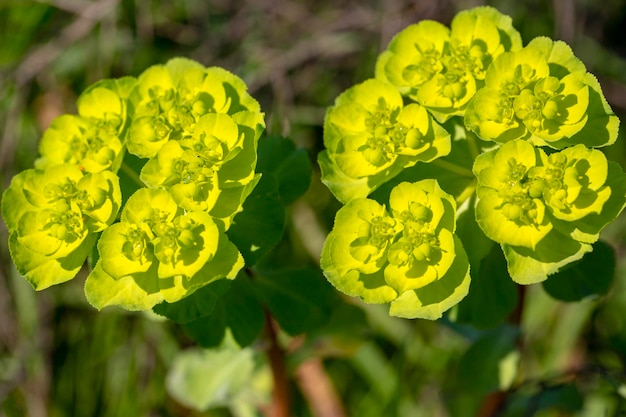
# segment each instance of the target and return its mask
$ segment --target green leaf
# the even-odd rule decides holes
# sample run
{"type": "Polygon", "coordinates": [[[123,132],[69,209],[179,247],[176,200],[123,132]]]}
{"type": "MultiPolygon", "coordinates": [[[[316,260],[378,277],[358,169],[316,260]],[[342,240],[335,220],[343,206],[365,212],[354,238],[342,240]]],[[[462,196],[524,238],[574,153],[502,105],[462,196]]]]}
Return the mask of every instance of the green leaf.
{"type": "Polygon", "coordinates": [[[207,348],[217,347],[222,341],[226,333],[226,319],[225,306],[219,299],[214,310],[209,316],[205,316],[188,323],[182,324],[181,326],[187,335],[193,339],[198,345],[207,348]]]}
{"type": "Polygon", "coordinates": [[[507,245],[502,245],[503,251],[507,260],[509,274],[514,281],[524,285],[536,283],[544,281],[549,275],[554,273],[564,266],[583,257],[584,254],[592,249],[591,245],[578,242],[563,235],[556,230],[552,230],[533,250],[523,247],[518,247],[507,245]]]}
{"type": "Polygon", "coordinates": [[[217,346],[222,341],[227,327],[231,330],[233,336],[239,345],[243,347],[250,345],[258,337],[262,330],[265,322],[265,314],[251,287],[249,280],[245,276],[241,275],[231,283],[231,287],[224,295],[217,299],[215,308],[211,314],[182,325],[186,333],[202,346],[209,347],[217,346]]]}
{"type": "Polygon", "coordinates": [[[259,278],[252,281],[255,291],[261,302],[267,306],[273,316],[284,330],[292,335],[310,332],[319,328],[327,322],[337,301],[336,293],[318,269],[300,269],[302,270],[274,271],[266,273],[261,273],[259,278]]]}
{"type": "MultiPolygon", "coordinates": [[[[515,308],[518,302],[517,285],[510,279],[507,269],[507,265],[501,249],[498,245],[491,245],[491,252],[478,263],[473,264],[470,270],[472,279],[468,296],[459,303],[458,321],[467,322],[478,328],[491,328],[503,322],[515,308]]],[[[465,248],[472,247],[466,243],[465,248]]]]}
{"type": "Polygon", "coordinates": [[[512,382],[515,375],[516,367],[511,364],[515,365],[519,359],[519,353],[516,349],[516,341],[519,336],[519,329],[505,325],[484,334],[472,344],[460,359],[457,370],[458,381],[462,388],[476,395],[483,395],[487,393],[508,388],[512,382]]]}
{"type": "Polygon", "coordinates": [[[547,281],[543,281],[543,286],[547,293],[557,299],[564,301],[579,301],[588,297],[594,297],[605,295],[609,290],[615,277],[616,267],[616,257],[613,248],[608,244],[602,241],[598,241],[593,246],[593,251],[588,253],[579,261],[550,276],[547,281]]]}
{"type": "Polygon", "coordinates": [[[276,179],[270,174],[263,174],[258,184],[243,205],[243,211],[236,215],[227,233],[230,239],[237,247],[242,254],[248,267],[255,264],[257,260],[270,251],[278,242],[282,236],[285,222],[285,214],[283,204],[278,193],[278,185],[276,179]]]}
{"type": "Polygon", "coordinates": [[[245,347],[250,345],[258,338],[262,331],[265,324],[265,316],[264,311],[249,281],[240,277],[234,280],[230,291],[220,300],[223,302],[226,316],[226,324],[230,329],[234,338],[240,346],[245,347]]]}
{"type": "Polygon", "coordinates": [[[197,319],[211,314],[215,308],[218,300],[223,295],[230,289],[231,283],[229,280],[218,280],[199,289],[189,296],[175,303],[170,303],[164,302],[153,307],[153,310],[158,314],[164,316],[173,321],[180,324],[188,323],[197,319]]]}
{"type": "Polygon", "coordinates": [[[289,205],[306,192],[309,187],[311,181],[312,171],[311,164],[307,153],[305,149],[296,149],[295,144],[290,139],[277,136],[269,136],[264,138],[259,142],[257,172],[273,174],[279,183],[278,191],[285,205],[289,205]]]}
{"type": "Polygon", "coordinates": [[[266,401],[270,391],[269,377],[269,370],[266,364],[257,357],[260,353],[250,348],[241,348],[228,337],[220,347],[209,350],[191,349],[180,352],[175,358],[168,373],[166,385],[169,394],[180,403],[188,407],[201,411],[217,407],[228,407],[234,415],[241,415],[234,410],[241,410],[241,407],[250,408],[250,416],[259,405],[266,401]]]}

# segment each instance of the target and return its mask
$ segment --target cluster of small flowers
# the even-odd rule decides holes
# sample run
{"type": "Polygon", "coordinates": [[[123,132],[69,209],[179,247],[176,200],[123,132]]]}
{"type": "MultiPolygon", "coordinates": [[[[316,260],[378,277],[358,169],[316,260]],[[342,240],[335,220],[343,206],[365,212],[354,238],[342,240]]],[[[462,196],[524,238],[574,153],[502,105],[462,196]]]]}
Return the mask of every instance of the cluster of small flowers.
{"type": "MultiPolygon", "coordinates": [[[[340,95],[327,111],[324,129],[325,150],[318,156],[324,183],[344,206],[340,209],[322,255],[322,266],[329,281],[342,291],[373,303],[391,303],[391,315],[435,318],[467,294],[470,270],[462,244],[455,239],[425,239],[422,231],[414,241],[415,223],[377,214],[379,221],[365,220],[364,212],[387,212],[367,197],[377,188],[419,162],[432,162],[453,152],[454,140],[472,135],[494,145],[475,159],[473,170],[476,177],[476,222],[490,239],[502,245],[512,279],[520,283],[537,282],[591,250],[591,244],[597,240],[601,229],[618,215],[626,203],[624,174],[599,151],[587,148],[609,145],[616,141],[619,122],[607,104],[597,80],[564,42],[539,37],[524,46],[510,18],[490,7],[479,7],[458,13],[449,28],[437,22],[426,20],[410,26],[398,33],[377,60],[374,78],[352,87],[340,95]],[[453,275],[443,268],[448,257],[461,259],[453,275]],[[403,304],[401,313],[394,305],[400,300],[413,300],[403,304]],[[421,248],[427,249],[425,253],[438,253],[446,256],[422,256],[421,248]],[[427,289],[437,283],[437,289],[430,296],[427,289]],[[385,234],[376,232],[384,225],[385,234]]],[[[436,196],[452,203],[452,218],[457,214],[453,196],[427,192],[429,202],[436,196]]],[[[429,208],[417,190],[411,201],[429,208]]],[[[391,191],[391,195],[406,185],[402,183],[391,191]]]]}
{"type": "Polygon", "coordinates": [[[224,233],[260,178],[255,172],[257,143],[265,126],[258,102],[248,95],[245,82],[220,67],[206,68],[194,61],[178,58],[149,68],[136,78],[128,77],[101,81],[88,88],[77,100],[78,115],[64,115],[54,120],[43,136],[40,145],[40,156],[33,169],[18,174],[3,196],[2,213],[9,228],[11,254],[19,270],[37,290],[74,278],[97,240],[98,259],[86,282],[85,289],[88,300],[97,308],[116,304],[128,309],[147,309],[164,300],[174,302],[218,278],[234,278],[244,264],[242,256],[224,233]],[[142,158],[142,167],[132,194],[126,198],[119,222],[115,223],[123,202],[117,172],[128,168],[123,163],[126,153],[142,158]]]}

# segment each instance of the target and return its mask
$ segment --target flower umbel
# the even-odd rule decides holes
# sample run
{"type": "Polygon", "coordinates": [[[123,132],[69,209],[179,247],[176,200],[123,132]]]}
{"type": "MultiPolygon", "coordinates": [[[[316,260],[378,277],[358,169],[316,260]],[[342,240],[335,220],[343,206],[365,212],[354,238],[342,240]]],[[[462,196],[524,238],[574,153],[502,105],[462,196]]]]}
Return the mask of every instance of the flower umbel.
{"type": "Polygon", "coordinates": [[[402,317],[435,319],[465,296],[469,285],[469,264],[460,240],[454,235],[456,203],[451,196],[442,191],[435,180],[423,180],[415,183],[402,182],[391,191],[389,202],[390,211],[375,201],[363,198],[353,200],[337,212],[334,227],[328,237],[323,250],[321,265],[328,280],[340,290],[352,296],[359,296],[367,303],[390,303],[390,314],[402,317]]]}

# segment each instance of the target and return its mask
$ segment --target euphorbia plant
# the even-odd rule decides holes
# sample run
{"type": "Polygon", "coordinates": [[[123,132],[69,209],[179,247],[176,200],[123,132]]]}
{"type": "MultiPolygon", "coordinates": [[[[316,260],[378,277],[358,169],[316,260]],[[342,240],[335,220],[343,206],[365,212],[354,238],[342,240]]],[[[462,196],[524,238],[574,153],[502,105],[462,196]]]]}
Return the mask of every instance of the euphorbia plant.
{"type": "MultiPolygon", "coordinates": [[[[612,144],[617,138],[619,122],[604,99],[598,82],[564,42],[538,37],[522,48],[521,38],[508,17],[489,7],[480,7],[459,13],[448,28],[437,22],[426,20],[410,26],[397,34],[377,60],[376,76],[341,93],[327,113],[324,134],[325,149],[319,156],[323,181],[344,206],[339,212],[322,254],[322,267],[329,281],[342,291],[371,303],[390,303],[390,315],[438,318],[468,293],[468,281],[442,267],[448,257],[465,258],[463,247],[469,250],[472,275],[478,275],[481,260],[489,254],[489,240],[501,245],[511,279],[524,285],[539,282],[591,251],[603,228],[618,216],[626,204],[626,177],[617,164],[607,160],[603,153],[595,148],[612,144]],[[414,221],[406,222],[388,214],[398,210],[395,196],[408,186],[419,187],[426,180],[439,185],[445,194],[450,218],[461,217],[463,230],[482,230],[483,236],[467,233],[453,245],[440,244],[440,239],[406,241],[414,232],[414,221]],[[429,280],[414,267],[397,268],[399,264],[418,259],[431,265],[429,280]],[[437,284],[437,296],[430,298],[430,309],[425,313],[424,293],[437,284]],[[396,297],[413,301],[398,309],[396,297]],[[427,257],[420,248],[428,246],[427,254],[440,253],[440,257],[427,257]],[[476,215],[460,216],[466,210],[476,215]],[[476,222],[479,229],[466,223],[476,222]]],[[[431,204],[441,191],[429,191],[424,198],[431,204]]],[[[454,222],[447,230],[454,232],[454,222]]]]}
{"type": "MultiPolygon", "coordinates": [[[[398,33],[377,59],[373,77],[346,89],[328,109],[324,121],[324,150],[318,155],[322,181],[341,204],[319,260],[321,267],[294,263],[279,250],[293,242],[283,236],[286,208],[306,191],[311,175],[308,155],[285,138],[265,134],[264,113],[239,76],[180,57],[149,68],[137,76],[99,81],[86,89],[76,101],[77,114],[59,116],[43,134],[35,167],[16,175],[2,198],[2,214],[9,231],[9,247],[18,271],[38,290],[73,279],[87,261],[86,298],[97,310],[113,305],[129,310],[151,310],[174,321],[202,346],[217,346],[229,332],[240,347],[252,344],[265,328],[276,346],[275,322],[289,335],[318,332],[338,307],[349,309],[332,287],[368,303],[389,304],[389,314],[398,317],[473,321],[470,313],[483,292],[472,290],[493,279],[526,284],[541,282],[570,268],[583,270],[604,229],[626,206],[626,175],[597,148],[615,143],[619,122],[603,96],[600,85],[564,42],[539,37],[524,45],[510,18],[488,6],[458,13],[449,28],[435,21],[421,21],[398,33]],[[492,265],[506,265],[506,276],[491,274],[492,265]]],[[[502,321],[511,309],[507,303],[489,323],[502,321]]],[[[504,334],[511,346],[515,331],[504,334]]]]}

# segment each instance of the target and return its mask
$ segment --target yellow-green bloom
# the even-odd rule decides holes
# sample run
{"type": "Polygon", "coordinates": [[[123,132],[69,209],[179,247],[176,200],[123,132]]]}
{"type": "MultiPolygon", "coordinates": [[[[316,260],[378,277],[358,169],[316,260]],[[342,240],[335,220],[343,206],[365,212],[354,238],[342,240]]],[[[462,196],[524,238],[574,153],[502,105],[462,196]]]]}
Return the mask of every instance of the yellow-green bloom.
{"type": "Polygon", "coordinates": [[[243,111],[260,113],[260,107],[257,101],[248,94],[246,85],[240,78],[221,68],[215,67],[206,68],[197,62],[181,58],[175,58],[162,65],[156,65],[149,68],[140,75],[136,86],[131,95],[135,111],[128,138],[128,151],[143,158],[153,157],[168,140],[183,140],[193,136],[195,126],[201,116],[210,113],[222,113],[232,115],[243,111]]]}
{"type": "Polygon", "coordinates": [[[39,146],[40,157],[35,161],[35,166],[40,169],[61,164],[71,164],[88,173],[94,173],[106,170],[116,170],[121,160],[121,153],[128,117],[127,97],[136,80],[131,77],[126,77],[118,80],[103,80],[91,86],[81,94],[77,102],[78,115],[63,115],[55,119],[44,133],[39,146]]]}
{"type": "Polygon", "coordinates": [[[564,265],[582,256],[598,238],[601,230],[622,210],[626,196],[611,192],[623,179],[623,174],[610,165],[602,152],[577,145],[548,155],[543,150],[524,140],[514,140],[503,145],[498,149],[481,155],[475,160],[474,171],[478,179],[477,191],[476,221],[489,238],[501,244],[509,261],[509,270],[514,280],[523,283],[541,281],[564,265]],[[526,267],[520,267],[522,257],[528,259],[526,267]]]}
{"type": "Polygon", "coordinates": [[[521,48],[521,36],[512,26],[511,19],[490,7],[478,7],[457,14],[451,24],[450,29],[437,22],[425,20],[406,28],[394,37],[386,50],[379,57],[376,66],[376,78],[390,82],[398,88],[400,92],[424,106],[442,123],[452,116],[464,114],[468,102],[484,84],[485,72],[495,57],[507,51],[517,50],[521,48]]]}
{"type": "Polygon", "coordinates": [[[112,225],[103,232],[98,244],[99,260],[86,282],[87,299],[98,309],[110,305],[119,305],[130,310],[149,309],[161,301],[175,302],[187,296],[200,287],[220,278],[233,279],[244,264],[242,256],[209,214],[203,211],[187,211],[181,210],[166,190],[142,188],[130,197],[122,212],[121,222],[112,225]]]}
{"type": "Polygon", "coordinates": [[[389,209],[373,200],[362,198],[352,200],[337,212],[334,226],[326,241],[322,254],[321,265],[327,279],[342,292],[352,296],[358,296],[368,303],[390,303],[390,314],[401,317],[435,319],[441,317],[442,313],[460,301],[467,293],[469,285],[469,263],[461,242],[454,233],[456,204],[453,198],[442,190],[436,181],[428,179],[413,183],[404,182],[393,188],[389,200],[389,209]]]}
{"type": "Polygon", "coordinates": [[[334,106],[327,111],[324,129],[324,142],[327,149],[320,154],[320,163],[322,170],[322,180],[339,200],[345,203],[355,198],[365,197],[372,191],[407,167],[413,166],[420,161],[427,162],[450,152],[450,136],[447,131],[437,124],[423,107],[415,103],[404,106],[401,96],[393,85],[374,79],[370,79],[349,89],[337,98],[334,106]]]}
{"type": "Polygon", "coordinates": [[[117,176],[109,171],[85,175],[78,167],[71,165],[57,165],[44,170],[26,170],[14,177],[11,185],[3,195],[2,212],[10,233],[9,243],[12,256],[18,269],[36,289],[42,289],[68,280],[74,277],[83,263],[95,240],[95,233],[103,230],[114,221],[121,203],[121,194],[117,176]]]}
{"type": "Polygon", "coordinates": [[[516,139],[527,139],[539,146],[548,146],[559,149],[580,143],[590,146],[603,146],[614,142],[617,134],[617,121],[605,101],[596,79],[587,72],[582,62],[575,57],[567,44],[541,37],[533,40],[522,50],[500,55],[489,68],[485,80],[487,85],[475,95],[468,107],[465,117],[466,126],[483,139],[504,143],[516,139]]]}

